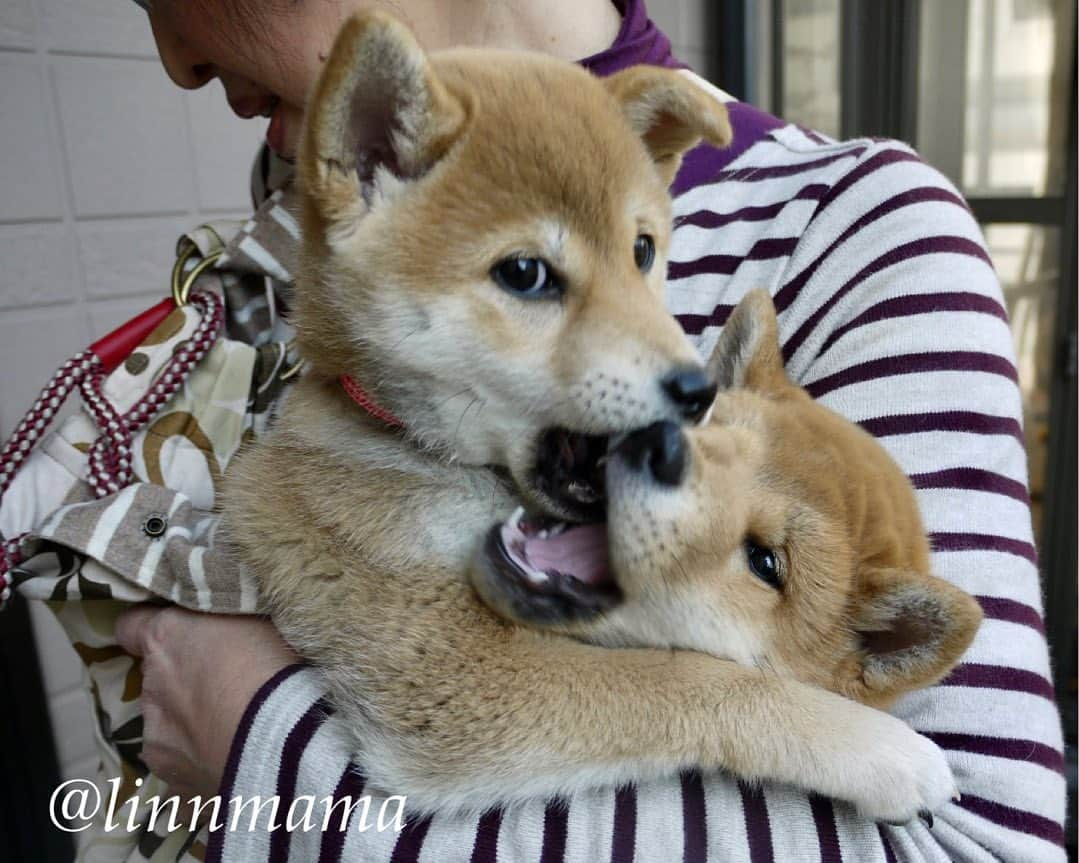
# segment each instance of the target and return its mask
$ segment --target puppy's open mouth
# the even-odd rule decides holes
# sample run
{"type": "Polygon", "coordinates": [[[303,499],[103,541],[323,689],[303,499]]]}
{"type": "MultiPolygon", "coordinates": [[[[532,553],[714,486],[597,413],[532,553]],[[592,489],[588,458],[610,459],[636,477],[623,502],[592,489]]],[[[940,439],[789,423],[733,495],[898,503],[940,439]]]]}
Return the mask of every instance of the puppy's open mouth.
{"type": "Polygon", "coordinates": [[[538,515],[520,508],[507,521],[491,528],[484,549],[486,565],[479,592],[502,614],[518,621],[537,623],[562,623],[591,617],[617,606],[624,597],[610,570],[606,518],[606,467],[609,437],[571,432],[561,429],[549,429],[540,436],[532,478],[534,502],[546,514],[538,515]]]}
{"type": "Polygon", "coordinates": [[[533,482],[536,491],[546,498],[551,508],[570,521],[585,522],[602,521],[605,516],[605,469],[609,440],[606,435],[594,435],[572,432],[562,429],[549,429],[541,436],[537,451],[533,482]]]}
{"type": "Polygon", "coordinates": [[[609,569],[607,528],[605,523],[571,524],[546,517],[526,516],[523,508],[519,508],[509,520],[495,527],[488,536],[486,551],[489,563],[512,594],[515,610],[523,617],[562,620],[591,616],[611,608],[621,601],[622,595],[609,569]]]}

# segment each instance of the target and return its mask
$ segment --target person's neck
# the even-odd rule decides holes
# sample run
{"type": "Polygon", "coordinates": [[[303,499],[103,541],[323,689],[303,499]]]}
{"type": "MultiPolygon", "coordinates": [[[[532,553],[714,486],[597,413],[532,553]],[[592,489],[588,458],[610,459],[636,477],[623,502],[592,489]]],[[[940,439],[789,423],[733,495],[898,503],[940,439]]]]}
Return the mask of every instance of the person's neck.
{"type": "Polygon", "coordinates": [[[451,44],[457,44],[542,52],[564,59],[576,61],[604,51],[613,44],[621,26],[621,17],[612,0],[545,0],[541,3],[530,0],[458,0],[450,37],[451,44]]]}

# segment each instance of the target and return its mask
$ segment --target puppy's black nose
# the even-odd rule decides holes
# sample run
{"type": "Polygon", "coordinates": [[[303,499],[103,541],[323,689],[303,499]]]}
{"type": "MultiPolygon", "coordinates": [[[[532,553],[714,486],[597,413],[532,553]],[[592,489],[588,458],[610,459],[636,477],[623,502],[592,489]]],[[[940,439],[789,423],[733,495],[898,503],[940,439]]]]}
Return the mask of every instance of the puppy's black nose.
{"type": "Polygon", "coordinates": [[[648,472],[661,484],[675,486],[681,483],[685,470],[686,460],[685,439],[680,427],[671,421],[661,421],[629,434],[617,447],[617,451],[622,454],[631,466],[648,472]]]}
{"type": "Polygon", "coordinates": [[[694,368],[683,368],[667,375],[661,382],[663,388],[685,418],[695,422],[702,418],[713,402],[717,391],[717,384],[706,375],[702,370],[694,368]]]}

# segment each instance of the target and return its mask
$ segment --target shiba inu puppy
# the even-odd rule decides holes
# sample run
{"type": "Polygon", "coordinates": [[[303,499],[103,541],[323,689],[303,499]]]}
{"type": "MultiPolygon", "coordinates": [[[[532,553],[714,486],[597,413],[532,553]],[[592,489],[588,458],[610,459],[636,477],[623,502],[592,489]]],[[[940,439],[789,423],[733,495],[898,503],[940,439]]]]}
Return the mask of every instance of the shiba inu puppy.
{"type": "MultiPolygon", "coordinates": [[[[850,801],[869,817],[901,822],[947,802],[955,787],[942,753],[899,720],[799,679],[801,665],[784,666],[791,676],[690,650],[610,649],[542,630],[524,606],[509,603],[512,621],[484,604],[467,577],[502,612],[501,592],[515,590],[484,547],[484,536],[523,500],[532,512],[574,523],[602,520],[609,492],[613,558],[608,573],[546,572],[564,612],[541,620],[604,643],[669,646],[681,604],[696,590],[717,610],[727,588],[704,584],[708,514],[691,511],[737,447],[718,443],[715,469],[701,430],[681,439],[678,424],[700,421],[713,401],[717,383],[661,304],[671,217],[666,191],[684,151],[702,138],[721,146],[730,137],[725,108],[675,71],[641,67],[604,80],[550,58],[466,50],[426,57],[406,29],[385,15],[367,13],[345,24],[309,105],[299,165],[303,196],[304,257],[297,288],[297,326],[309,371],[290,393],[273,433],[239,458],[226,482],[224,531],[239,559],[258,578],[265,603],[286,639],[323,670],[337,708],[354,732],[355,755],[373,785],[407,795],[415,808],[478,808],[582,787],[659,776],[692,764],[785,782],[850,801]],[[630,431],[646,426],[690,454],[679,491],[645,492],[669,468],[630,431]],[[670,572],[660,538],[682,523],[698,552],[678,552],[694,569],[670,572]],[[623,494],[620,476],[640,471],[638,460],[650,467],[639,494],[623,494]]],[[[716,513],[731,512],[715,554],[733,574],[733,534],[750,526],[757,543],[781,557],[803,538],[795,523],[750,521],[740,490],[715,488],[716,513]]],[[[768,632],[722,642],[704,613],[685,611],[687,648],[741,646],[732,659],[770,658],[768,632]]],[[[764,614],[810,643],[812,625],[772,607],[792,603],[786,595],[750,582],[729,619],[764,614]]],[[[513,578],[539,578],[529,551],[513,578]]],[[[821,574],[817,592],[844,588],[821,574]]],[[[596,526],[563,533],[591,541],[596,526]]],[[[840,548],[820,566],[849,560],[840,548]]]]}
{"type": "Polygon", "coordinates": [[[606,523],[578,527],[516,517],[492,530],[474,573],[476,587],[491,606],[510,619],[610,646],[658,646],[696,650],[820,686],[867,704],[887,708],[900,694],[938,682],[968,647],[982,618],[979,605],[968,594],[929,573],[929,547],[910,482],[872,436],[812,400],[784,371],[773,304],[766,291],[750,292],[733,311],[713,354],[709,368],[721,386],[708,423],[687,430],[665,421],[628,435],[609,451],[606,468],[606,523]]]}

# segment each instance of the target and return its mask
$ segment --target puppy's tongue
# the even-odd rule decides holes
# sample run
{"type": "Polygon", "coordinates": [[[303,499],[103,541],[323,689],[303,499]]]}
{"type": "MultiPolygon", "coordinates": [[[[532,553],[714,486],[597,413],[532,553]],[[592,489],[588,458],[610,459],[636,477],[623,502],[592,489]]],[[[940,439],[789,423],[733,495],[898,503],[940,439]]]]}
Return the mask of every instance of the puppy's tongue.
{"type": "Polygon", "coordinates": [[[557,535],[544,538],[537,536],[527,539],[524,544],[524,555],[528,563],[535,569],[545,572],[559,572],[571,575],[578,580],[591,585],[600,584],[609,580],[607,533],[606,524],[591,524],[568,527],[557,535]]]}
{"type": "Polygon", "coordinates": [[[522,520],[520,511],[502,526],[503,545],[509,555],[531,580],[542,583],[544,575],[563,574],[589,585],[600,586],[610,582],[607,527],[601,523],[582,525],[559,525],[546,529],[541,529],[522,520]]]}

